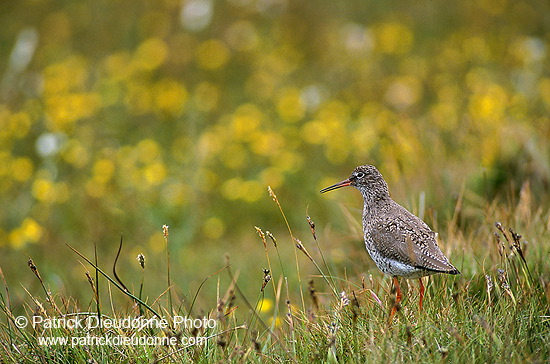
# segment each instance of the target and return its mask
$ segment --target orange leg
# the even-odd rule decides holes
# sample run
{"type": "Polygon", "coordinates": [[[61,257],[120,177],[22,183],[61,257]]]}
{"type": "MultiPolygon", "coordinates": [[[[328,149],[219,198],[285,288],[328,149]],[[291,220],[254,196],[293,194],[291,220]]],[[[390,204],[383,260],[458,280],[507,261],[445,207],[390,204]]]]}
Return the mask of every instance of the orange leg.
{"type": "Polygon", "coordinates": [[[422,278],[419,278],[419,283],[420,285],[419,290],[420,296],[419,307],[420,311],[422,311],[425,288],[423,284],[422,278]]]}
{"type": "Polygon", "coordinates": [[[391,321],[391,319],[397,310],[402,298],[402,295],[397,277],[395,275],[393,278],[393,286],[395,290],[396,299],[391,310],[390,317],[389,317],[391,321]]]}
{"type": "Polygon", "coordinates": [[[396,288],[396,305],[400,303],[402,298],[402,294],[398,280],[398,278],[397,277],[393,277],[394,284],[396,288]]]}

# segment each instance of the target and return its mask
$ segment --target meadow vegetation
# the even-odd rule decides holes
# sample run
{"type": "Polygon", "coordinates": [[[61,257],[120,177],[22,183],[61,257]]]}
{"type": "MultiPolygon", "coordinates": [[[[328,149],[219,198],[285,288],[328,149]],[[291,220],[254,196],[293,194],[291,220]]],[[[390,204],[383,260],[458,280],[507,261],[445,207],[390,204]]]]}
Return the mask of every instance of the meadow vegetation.
{"type": "MultiPolygon", "coordinates": [[[[485,206],[486,217],[465,235],[452,221],[447,225],[444,235],[446,240],[445,249],[462,272],[459,277],[433,276],[428,279],[427,296],[422,312],[417,307],[417,291],[410,285],[395,317],[389,320],[389,312],[395,303],[395,297],[389,286],[390,281],[378,272],[360,276],[334,273],[339,270],[330,256],[323,252],[314,221],[308,216],[309,232],[302,231],[304,244],[288,225],[288,236],[282,238],[256,227],[260,242],[256,248],[265,252],[263,273],[258,272],[255,282],[257,294],[247,297],[240,288],[240,282],[227,257],[227,266],[205,278],[217,281],[217,302],[212,306],[196,305],[204,287],[200,285],[194,294],[181,300],[173,295],[169,272],[166,288],[160,296],[153,299],[143,297],[143,276],[131,283],[140,289],[129,290],[116,273],[116,266],[110,276],[96,262],[73,249],[87,268],[88,289],[93,299],[87,307],[69,297],[50,292],[33,261],[29,260],[28,265],[43,288],[43,292],[30,295],[24,313],[30,318],[55,319],[80,317],[86,319],[100,317],[105,321],[140,317],[148,319],[167,318],[166,327],[104,327],[97,323],[92,327],[49,327],[41,323],[32,328],[21,328],[11,306],[10,290],[5,281],[0,304],[6,318],[2,325],[2,345],[0,356],[5,362],[133,362],[139,363],[162,362],[359,362],[545,362],[550,354],[550,266],[547,262],[549,247],[550,213],[541,209],[533,210],[531,193],[526,186],[519,201],[505,209],[494,204],[485,206]],[[104,337],[132,340],[137,343],[103,345],[86,340],[104,337]],[[185,326],[176,324],[177,317],[212,321],[213,325],[185,326]],[[293,245],[295,260],[281,259],[280,248],[284,243],[293,245]],[[44,344],[43,338],[68,338],[70,344],[44,344]],[[127,306],[113,303],[112,295],[126,294],[127,306]],[[141,340],[174,340],[171,344],[147,343],[141,340]],[[222,274],[231,277],[229,284],[220,285],[222,274]],[[522,236],[519,229],[529,230],[529,235],[522,236]],[[305,275],[312,267],[316,274],[305,275]]],[[[285,221],[286,216],[275,194],[269,190],[285,221]]],[[[146,259],[140,255],[137,263],[146,271],[146,259]]],[[[168,243],[169,229],[164,226],[163,235],[168,243]]]]}

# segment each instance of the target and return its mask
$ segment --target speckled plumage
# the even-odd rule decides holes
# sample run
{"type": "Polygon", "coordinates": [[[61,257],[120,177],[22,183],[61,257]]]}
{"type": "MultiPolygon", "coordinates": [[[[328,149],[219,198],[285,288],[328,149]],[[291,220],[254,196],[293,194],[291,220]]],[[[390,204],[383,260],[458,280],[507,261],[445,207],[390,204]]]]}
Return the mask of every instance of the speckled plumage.
{"type": "MultiPolygon", "coordinates": [[[[378,268],[384,273],[394,277],[419,278],[436,273],[460,274],[458,270],[453,266],[439,248],[436,240],[437,234],[430,229],[422,220],[391,199],[387,184],[378,170],[373,165],[363,165],[356,168],[348,179],[321,190],[322,193],[346,186],[352,186],[358,189],[363,196],[364,204],[362,221],[366,248],[378,268]]],[[[421,289],[420,305],[422,305],[423,289],[422,281],[420,279],[421,289]]]]}

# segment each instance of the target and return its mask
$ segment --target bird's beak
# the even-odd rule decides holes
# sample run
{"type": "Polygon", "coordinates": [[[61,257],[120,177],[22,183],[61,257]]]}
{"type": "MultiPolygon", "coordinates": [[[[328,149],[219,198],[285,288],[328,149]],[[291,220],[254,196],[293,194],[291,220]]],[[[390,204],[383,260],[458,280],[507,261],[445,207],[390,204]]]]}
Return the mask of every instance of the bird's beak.
{"type": "Polygon", "coordinates": [[[347,179],[343,181],[320,190],[321,193],[323,193],[337,189],[343,187],[350,186],[351,184],[351,180],[349,179],[347,179]]]}

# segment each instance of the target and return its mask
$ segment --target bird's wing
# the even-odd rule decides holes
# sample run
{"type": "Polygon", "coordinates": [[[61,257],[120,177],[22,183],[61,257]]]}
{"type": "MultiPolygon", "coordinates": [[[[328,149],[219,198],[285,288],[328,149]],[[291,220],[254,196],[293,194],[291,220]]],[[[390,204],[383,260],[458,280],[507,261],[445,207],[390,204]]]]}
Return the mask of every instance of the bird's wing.
{"type": "Polygon", "coordinates": [[[403,208],[399,214],[382,218],[372,225],[369,232],[375,248],[379,251],[381,255],[417,267],[442,272],[448,272],[456,269],[449,262],[438,246],[436,240],[436,233],[431,230],[423,221],[403,208]]]}

